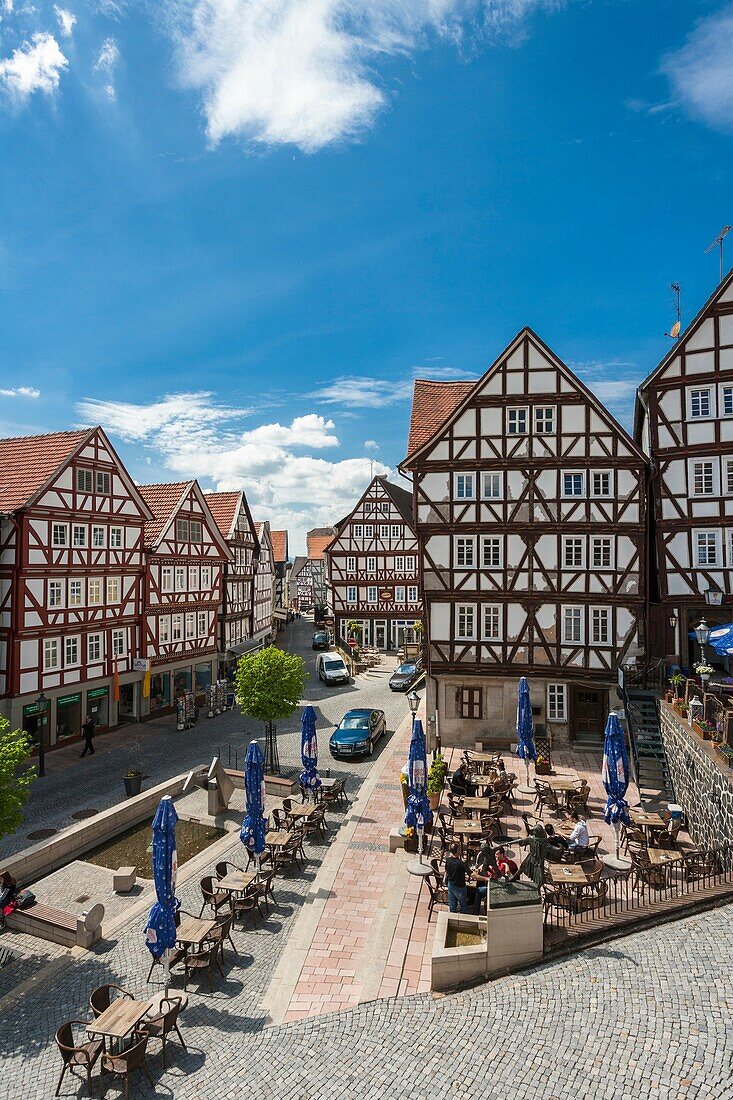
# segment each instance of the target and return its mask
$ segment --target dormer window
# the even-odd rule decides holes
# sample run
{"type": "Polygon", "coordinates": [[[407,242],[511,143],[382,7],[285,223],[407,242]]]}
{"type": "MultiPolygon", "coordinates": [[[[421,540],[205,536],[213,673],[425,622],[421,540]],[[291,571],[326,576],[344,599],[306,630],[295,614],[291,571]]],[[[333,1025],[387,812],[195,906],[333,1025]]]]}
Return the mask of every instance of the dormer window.
{"type": "Polygon", "coordinates": [[[91,469],[77,468],[76,473],[76,486],[78,492],[91,493],[93,488],[93,473],[91,469]]]}

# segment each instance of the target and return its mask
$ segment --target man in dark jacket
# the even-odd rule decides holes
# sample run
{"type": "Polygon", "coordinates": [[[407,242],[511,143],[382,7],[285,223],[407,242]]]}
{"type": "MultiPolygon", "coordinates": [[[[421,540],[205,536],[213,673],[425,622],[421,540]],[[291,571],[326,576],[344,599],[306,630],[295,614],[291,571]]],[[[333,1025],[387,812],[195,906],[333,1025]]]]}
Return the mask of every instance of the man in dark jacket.
{"type": "Polygon", "coordinates": [[[470,873],[470,869],[462,859],[460,845],[456,842],[451,846],[450,854],[445,863],[445,877],[449,901],[450,912],[467,913],[467,877],[470,873]]]}
{"type": "Polygon", "coordinates": [[[88,714],[81,728],[82,735],[84,739],[84,748],[80,755],[82,757],[86,756],[87,751],[94,755],[95,751],[93,746],[94,726],[94,722],[92,716],[88,714]]]}

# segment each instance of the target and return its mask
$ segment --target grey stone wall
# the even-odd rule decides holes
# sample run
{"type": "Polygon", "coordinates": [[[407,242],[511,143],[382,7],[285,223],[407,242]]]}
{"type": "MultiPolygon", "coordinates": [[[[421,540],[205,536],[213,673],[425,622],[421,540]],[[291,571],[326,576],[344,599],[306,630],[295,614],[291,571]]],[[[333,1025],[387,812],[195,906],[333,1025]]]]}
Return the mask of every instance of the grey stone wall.
{"type": "Polygon", "coordinates": [[[697,846],[702,848],[717,847],[723,844],[733,845],[733,775],[722,760],[718,762],[711,744],[700,739],[670,705],[662,702],[660,706],[661,732],[676,799],[684,810],[690,835],[697,846]]]}

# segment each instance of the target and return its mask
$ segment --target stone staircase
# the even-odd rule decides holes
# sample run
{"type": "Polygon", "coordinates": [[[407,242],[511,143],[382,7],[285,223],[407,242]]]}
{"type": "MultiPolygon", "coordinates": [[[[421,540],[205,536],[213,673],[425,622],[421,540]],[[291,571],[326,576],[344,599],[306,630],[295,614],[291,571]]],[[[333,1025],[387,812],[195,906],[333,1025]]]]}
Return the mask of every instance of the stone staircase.
{"type": "Polygon", "coordinates": [[[661,735],[658,708],[659,695],[657,691],[631,687],[628,690],[628,704],[627,711],[636,746],[636,752],[638,760],[638,786],[642,802],[655,801],[674,801],[674,794],[661,735]]]}

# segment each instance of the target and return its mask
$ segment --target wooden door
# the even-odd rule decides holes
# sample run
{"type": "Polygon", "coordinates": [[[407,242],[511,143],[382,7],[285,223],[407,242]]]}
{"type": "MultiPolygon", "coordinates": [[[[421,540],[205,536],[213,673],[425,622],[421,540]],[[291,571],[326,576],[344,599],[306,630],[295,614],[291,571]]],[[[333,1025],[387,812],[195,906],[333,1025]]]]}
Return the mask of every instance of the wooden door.
{"type": "Polygon", "coordinates": [[[598,689],[580,688],[573,688],[572,697],[572,716],[571,731],[573,740],[586,742],[603,743],[605,726],[607,715],[607,692],[598,689]]]}

